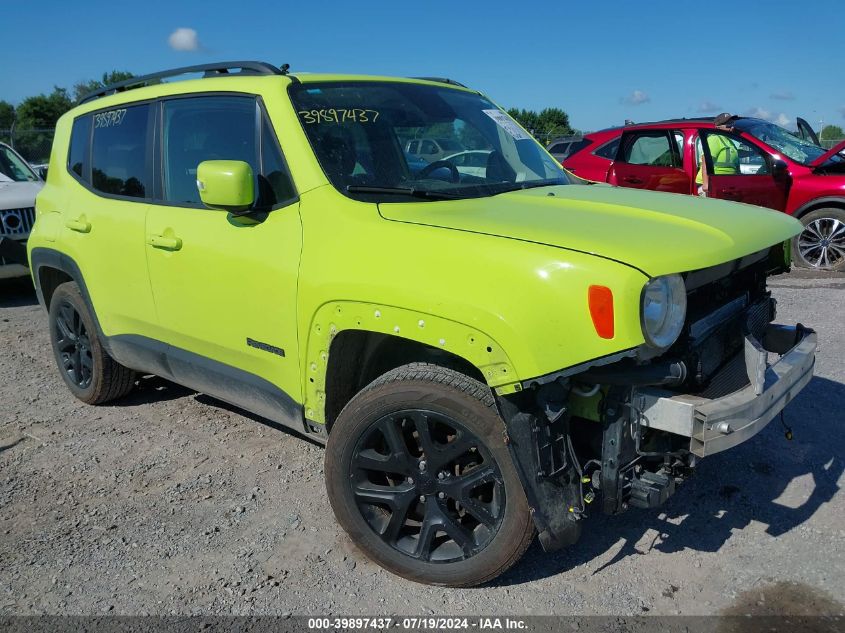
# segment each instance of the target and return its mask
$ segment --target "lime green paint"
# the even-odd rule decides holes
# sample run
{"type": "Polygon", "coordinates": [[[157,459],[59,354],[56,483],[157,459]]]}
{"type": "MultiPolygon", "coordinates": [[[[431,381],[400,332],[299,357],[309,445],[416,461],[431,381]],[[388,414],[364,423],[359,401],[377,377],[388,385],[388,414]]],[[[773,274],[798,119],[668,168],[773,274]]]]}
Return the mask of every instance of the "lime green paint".
{"type": "MultiPolygon", "coordinates": [[[[377,205],[348,199],[329,184],[314,155],[286,92],[291,77],[233,76],[160,84],[104,97],[75,108],[58,122],[47,183],[37,200],[38,218],[28,246],[58,249],[80,266],[105,335],[136,334],[165,342],[262,377],[287,392],[312,420],[324,422],[325,374],[333,337],[345,330],[365,330],[409,339],[456,354],[474,365],[500,394],[520,390],[522,381],[643,344],[639,298],[647,277],[715,265],[788,239],[799,231],[800,223],[780,213],[720,201],[599,186],[571,186],[537,189],[472,200],[377,205]],[[297,201],[269,213],[263,221],[232,216],[225,211],[102,198],[85,188],[65,169],[72,118],[138,101],[200,92],[236,92],[259,95],[279,140],[299,196],[297,201]],[[608,340],[597,337],[587,309],[587,288],[593,284],[608,286],[614,294],[615,337],[608,340]],[[245,345],[246,336],[285,350],[284,357],[245,345]],[[80,233],[78,223],[88,223],[91,229],[80,233]]],[[[224,182],[220,166],[208,161],[199,166],[213,207],[246,200],[244,186],[224,182]]],[[[302,75],[300,81],[374,80],[363,76],[302,75]]]]}
{"type": "Polygon", "coordinates": [[[249,164],[243,161],[231,160],[208,160],[200,163],[197,169],[197,185],[202,202],[209,208],[236,212],[248,209],[253,205],[255,199],[254,192],[254,178],[252,170],[249,164]]]}

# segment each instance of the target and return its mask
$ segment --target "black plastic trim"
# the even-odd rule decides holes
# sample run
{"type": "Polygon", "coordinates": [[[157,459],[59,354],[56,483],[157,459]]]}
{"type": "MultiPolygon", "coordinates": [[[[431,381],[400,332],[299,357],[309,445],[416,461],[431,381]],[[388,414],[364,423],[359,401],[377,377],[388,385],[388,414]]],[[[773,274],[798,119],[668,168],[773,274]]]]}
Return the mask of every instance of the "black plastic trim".
{"type": "Polygon", "coordinates": [[[813,199],[807,202],[792,213],[792,217],[797,219],[814,209],[816,207],[825,205],[830,203],[835,204],[840,207],[845,207],[845,198],[834,196],[827,196],[813,199]]]}

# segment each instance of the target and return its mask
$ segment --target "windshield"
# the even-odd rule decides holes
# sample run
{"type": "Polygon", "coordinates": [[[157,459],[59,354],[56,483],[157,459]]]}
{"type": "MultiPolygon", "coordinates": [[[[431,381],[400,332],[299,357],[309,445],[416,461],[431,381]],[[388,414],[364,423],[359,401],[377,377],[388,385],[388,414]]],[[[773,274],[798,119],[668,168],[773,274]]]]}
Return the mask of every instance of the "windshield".
{"type": "Polygon", "coordinates": [[[292,85],[290,94],[308,138],[323,169],[332,184],[343,193],[359,199],[398,202],[403,197],[425,199],[480,197],[523,188],[571,182],[559,164],[551,158],[539,144],[500,109],[479,94],[447,87],[395,82],[324,82],[292,85]],[[483,164],[469,166],[462,154],[469,151],[478,152],[474,157],[483,156],[483,164]]]}
{"type": "Polygon", "coordinates": [[[0,145],[0,182],[9,182],[10,181],[17,182],[38,181],[39,179],[32,169],[12,150],[8,146],[0,145]]]}
{"type": "Polygon", "coordinates": [[[752,119],[739,119],[735,124],[738,129],[749,134],[762,141],[791,159],[801,164],[808,165],[823,154],[826,150],[808,141],[801,139],[780,126],[760,120],[752,119]]]}

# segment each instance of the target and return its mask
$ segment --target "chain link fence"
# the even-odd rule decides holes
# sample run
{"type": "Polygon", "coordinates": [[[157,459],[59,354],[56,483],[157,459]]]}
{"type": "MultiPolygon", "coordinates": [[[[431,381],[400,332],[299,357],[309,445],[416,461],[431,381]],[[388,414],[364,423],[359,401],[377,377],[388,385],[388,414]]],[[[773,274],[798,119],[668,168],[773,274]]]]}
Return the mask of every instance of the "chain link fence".
{"type": "Polygon", "coordinates": [[[0,129],[0,142],[5,143],[14,148],[30,165],[39,165],[48,163],[55,129],[31,129],[21,130],[13,129],[0,129]]]}
{"type": "Polygon", "coordinates": [[[830,149],[844,140],[842,137],[838,139],[824,139],[820,140],[820,144],[826,149],[830,149]]]}

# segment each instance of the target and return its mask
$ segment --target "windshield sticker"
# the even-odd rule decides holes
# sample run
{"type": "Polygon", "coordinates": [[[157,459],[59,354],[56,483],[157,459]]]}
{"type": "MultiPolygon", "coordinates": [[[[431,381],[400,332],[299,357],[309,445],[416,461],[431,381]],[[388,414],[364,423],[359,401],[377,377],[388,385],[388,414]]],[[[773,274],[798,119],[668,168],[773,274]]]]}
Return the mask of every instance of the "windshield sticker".
{"type": "Polygon", "coordinates": [[[94,115],[94,128],[100,128],[115,127],[121,124],[126,114],[127,110],[125,108],[99,113],[94,115]]]}
{"type": "Polygon", "coordinates": [[[495,121],[497,125],[503,129],[516,140],[524,140],[529,139],[532,137],[528,134],[513,121],[507,114],[500,110],[496,109],[487,109],[482,111],[489,117],[495,121]]]}
{"type": "Polygon", "coordinates": [[[299,111],[298,113],[306,124],[334,123],[339,124],[351,122],[354,123],[374,123],[378,118],[380,113],[376,110],[355,108],[350,109],[340,108],[332,108],[328,109],[299,111]]]}

